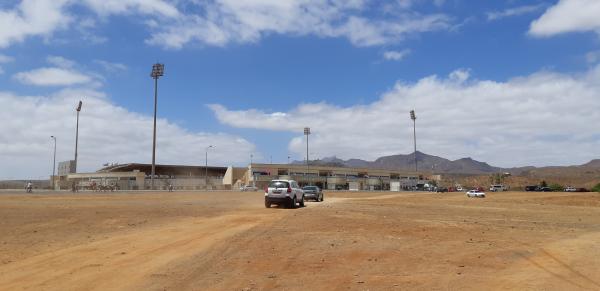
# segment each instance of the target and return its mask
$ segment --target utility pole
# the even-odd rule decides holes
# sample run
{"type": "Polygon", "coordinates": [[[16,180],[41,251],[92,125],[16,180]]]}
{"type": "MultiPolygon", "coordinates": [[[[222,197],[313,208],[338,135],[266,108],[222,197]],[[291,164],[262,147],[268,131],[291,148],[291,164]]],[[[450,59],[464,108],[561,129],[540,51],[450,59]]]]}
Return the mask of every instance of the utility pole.
{"type": "Polygon", "coordinates": [[[82,101],[80,100],[76,109],[77,115],[76,128],[76,132],[75,151],[75,157],[73,173],[77,173],[78,154],[78,130],[79,118],[79,114],[81,110],[82,106],[82,101]]]}
{"type": "Polygon", "coordinates": [[[55,136],[51,136],[51,137],[54,141],[54,146],[53,163],[53,168],[51,181],[52,185],[52,189],[55,190],[55,176],[56,158],[56,138],[55,136]]]}
{"type": "Polygon", "coordinates": [[[253,160],[253,154],[250,154],[250,167],[252,178],[253,185],[251,186],[256,187],[256,183],[254,173],[252,166],[253,160]]]}
{"type": "Polygon", "coordinates": [[[310,172],[309,159],[309,135],[311,134],[310,129],[309,127],[305,127],[304,130],[304,134],[306,137],[306,161],[307,171],[306,176],[307,174],[308,185],[310,185],[309,170],[310,172]]]}
{"type": "Polygon", "coordinates": [[[209,145],[206,149],[205,154],[205,187],[207,191],[208,189],[208,162],[207,164],[208,156],[208,151],[210,148],[214,148],[214,146],[213,145],[209,145]]]}
{"type": "Polygon", "coordinates": [[[151,189],[154,190],[155,165],[156,140],[156,129],[157,107],[157,86],[159,77],[164,76],[164,64],[157,63],[153,65],[151,74],[150,75],[154,80],[154,94],[154,111],[153,134],[153,142],[152,157],[151,180],[151,189]]]}

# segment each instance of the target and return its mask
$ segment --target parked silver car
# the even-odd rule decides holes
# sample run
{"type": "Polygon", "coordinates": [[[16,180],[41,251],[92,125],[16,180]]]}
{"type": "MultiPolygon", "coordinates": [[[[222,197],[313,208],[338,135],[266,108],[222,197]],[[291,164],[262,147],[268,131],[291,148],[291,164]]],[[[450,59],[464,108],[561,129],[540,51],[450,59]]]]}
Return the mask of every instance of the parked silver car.
{"type": "Polygon", "coordinates": [[[324,200],[324,196],[322,190],[317,186],[305,186],[301,189],[304,191],[305,199],[314,199],[315,201],[320,202],[324,200]]]}
{"type": "Polygon", "coordinates": [[[252,185],[245,185],[240,188],[240,191],[257,191],[258,189],[258,188],[252,185]]]}
{"type": "Polygon", "coordinates": [[[289,208],[296,208],[299,202],[300,207],[304,207],[304,192],[298,185],[296,181],[292,180],[272,180],[269,184],[265,191],[265,207],[270,208],[271,204],[285,205],[289,208]]]}

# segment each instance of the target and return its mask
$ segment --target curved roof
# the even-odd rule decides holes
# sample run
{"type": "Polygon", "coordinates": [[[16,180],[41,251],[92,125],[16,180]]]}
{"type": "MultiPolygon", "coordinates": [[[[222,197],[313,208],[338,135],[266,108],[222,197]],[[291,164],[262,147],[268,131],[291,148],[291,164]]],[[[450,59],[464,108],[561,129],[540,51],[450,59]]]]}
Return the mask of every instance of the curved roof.
{"type": "MultiPolygon", "coordinates": [[[[155,173],[158,175],[181,175],[200,176],[205,175],[207,169],[210,175],[219,174],[224,175],[228,167],[213,166],[209,166],[206,168],[203,166],[179,165],[169,165],[155,164],[155,173]]],[[[152,164],[130,163],[127,164],[120,164],[108,166],[100,169],[96,172],[100,173],[105,172],[130,172],[136,170],[151,175],[152,164]]]]}

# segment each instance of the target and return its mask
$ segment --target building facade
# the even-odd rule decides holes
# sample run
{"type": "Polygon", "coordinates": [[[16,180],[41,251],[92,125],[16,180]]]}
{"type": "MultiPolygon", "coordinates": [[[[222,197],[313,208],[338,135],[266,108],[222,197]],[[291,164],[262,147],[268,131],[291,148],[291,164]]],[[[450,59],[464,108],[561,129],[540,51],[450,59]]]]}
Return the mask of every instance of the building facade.
{"type": "Polygon", "coordinates": [[[316,185],[323,189],[332,190],[364,190],[368,191],[377,190],[383,191],[388,190],[400,191],[401,190],[409,190],[413,188],[426,183],[428,178],[414,172],[398,171],[382,169],[356,168],[321,166],[310,166],[295,164],[250,164],[244,174],[233,187],[241,187],[244,185],[253,185],[260,188],[264,188],[272,179],[292,179],[298,182],[301,186],[308,185],[316,185]]]}

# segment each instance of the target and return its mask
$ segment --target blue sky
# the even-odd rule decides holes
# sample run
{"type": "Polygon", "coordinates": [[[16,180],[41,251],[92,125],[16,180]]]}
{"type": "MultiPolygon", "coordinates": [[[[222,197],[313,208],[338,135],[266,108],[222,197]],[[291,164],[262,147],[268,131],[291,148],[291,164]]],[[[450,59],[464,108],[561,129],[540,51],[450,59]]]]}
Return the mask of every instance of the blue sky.
{"type": "Polygon", "coordinates": [[[479,1],[457,0],[340,1],[332,0],[247,1],[87,0],[76,3],[72,1],[26,0],[0,3],[0,57],[0,98],[6,105],[2,111],[0,159],[6,166],[21,158],[16,174],[3,168],[0,177],[44,176],[48,158],[49,134],[60,136],[59,160],[69,159],[73,150],[73,109],[78,99],[84,98],[83,118],[89,115],[90,124],[82,119],[81,162],[85,170],[95,170],[105,162],[150,162],[151,137],[147,133],[152,110],[153,84],[149,74],[153,62],[165,63],[165,76],[159,80],[159,144],[158,161],[164,163],[203,164],[204,147],[215,142],[214,164],[246,164],[251,153],[260,161],[286,162],[287,156],[303,160],[302,127],[314,128],[312,156],[373,159],[384,155],[413,152],[409,109],[416,109],[419,151],[453,159],[469,156],[499,166],[578,164],[600,156],[598,123],[600,116],[589,109],[598,105],[595,76],[600,58],[598,36],[600,24],[592,15],[600,7],[591,0],[553,1],[479,1]],[[16,115],[15,110],[37,106],[49,109],[33,112],[35,118],[16,115]],[[563,118],[564,110],[569,109],[577,118],[563,118]],[[565,152],[575,149],[578,153],[567,156],[565,152]]]}

